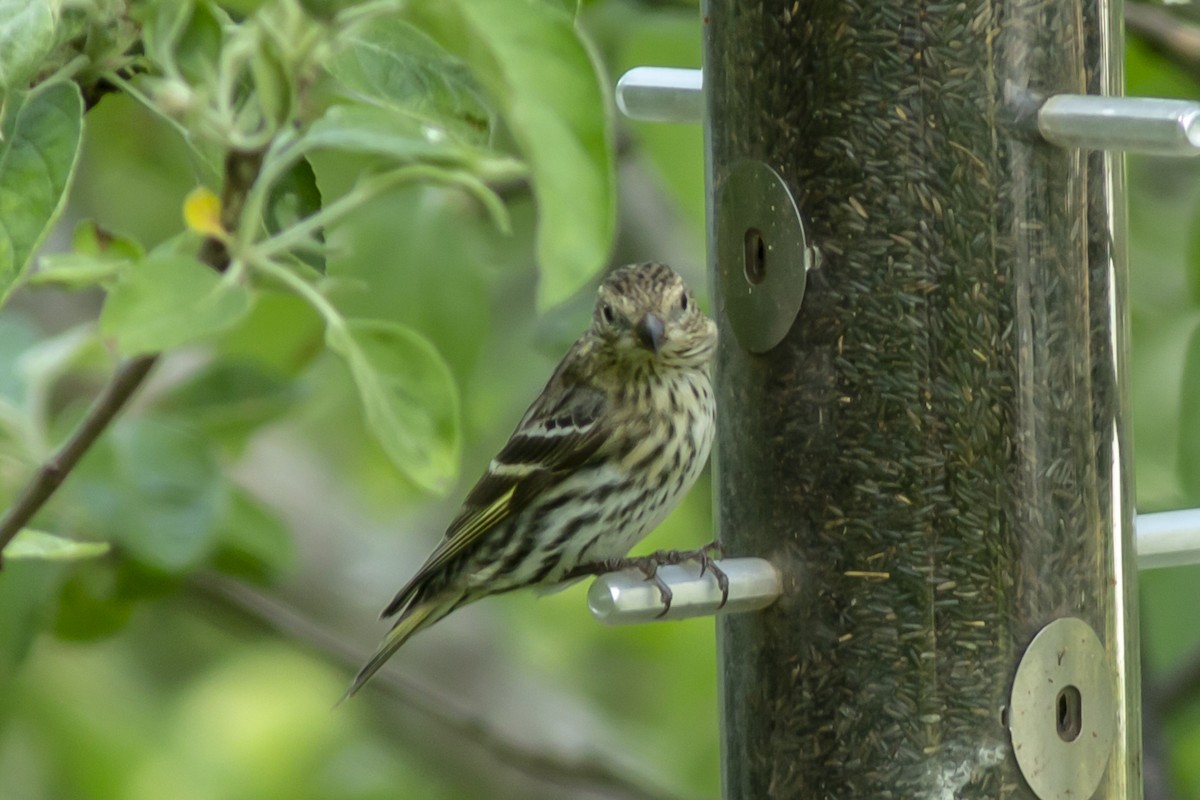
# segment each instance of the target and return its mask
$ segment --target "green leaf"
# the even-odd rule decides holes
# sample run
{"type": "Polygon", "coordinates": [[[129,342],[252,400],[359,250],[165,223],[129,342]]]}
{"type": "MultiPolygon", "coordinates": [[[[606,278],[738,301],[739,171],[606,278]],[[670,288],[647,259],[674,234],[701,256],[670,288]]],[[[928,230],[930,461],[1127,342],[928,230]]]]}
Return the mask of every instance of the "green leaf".
{"type": "Polygon", "coordinates": [[[37,270],[27,277],[26,284],[33,286],[56,286],[70,290],[88,289],[111,282],[119,276],[122,270],[122,263],[71,253],[64,253],[43,257],[37,270]]]}
{"type": "Polygon", "coordinates": [[[179,254],[150,255],[127,271],[108,297],[100,318],[101,333],[115,340],[118,351],[127,356],[158,352],[215,335],[231,327],[247,314],[251,304],[250,294],[241,285],[224,278],[192,257],[179,254]]]}
{"type": "MultiPolygon", "coordinates": [[[[273,235],[319,211],[322,206],[322,198],[312,166],[306,159],[301,159],[272,186],[264,215],[264,221],[269,233],[273,235]]],[[[298,257],[322,275],[325,271],[325,259],[321,253],[305,250],[298,253],[298,257]]],[[[318,242],[324,243],[324,232],[317,232],[318,242]]]]}
{"type": "MultiPolygon", "coordinates": [[[[44,426],[53,419],[58,405],[51,402],[52,390],[58,380],[94,350],[97,344],[94,326],[88,323],[66,329],[50,337],[43,337],[20,313],[10,312],[0,317],[0,429],[11,435],[28,454],[39,456],[44,436],[44,426]]],[[[15,455],[8,451],[7,456],[12,459],[15,455]]]]}
{"type": "Polygon", "coordinates": [[[615,190],[611,111],[594,54],[560,4],[534,0],[422,0],[412,3],[419,23],[446,46],[466,59],[488,92],[532,168],[534,192],[539,206],[537,249],[541,278],[538,293],[539,307],[544,308],[569,298],[589,281],[608,258],[615,227],[615,190]]]}
{"type": "Polygon", "coordinates": [[[144,249],[141,244],[131,237],[110,231],[91,220],[81,220],[74,230],[72,242],[73,251],[78,254],[124,263],[136,261],[144,256],[144,249]]]}
{"type": "Polygon", "coordinates": [[[83,120],[83,104],[78,88],[74,83],[56,83],[42,87],[21,98],[10,96],[5,101],[19,104],[16,109],[7,109],[0,142],[0,304],[7,297],[64,206],[66,194],[79,154],[83,120]]]}
{"type": "Polygon", "coordinates": [[[305,11],[316,19],[325,20],[331,20],[339,12],[352,7],[362,0],[299,0],[299,4],[305,11]]]}
{"type": "Polygon", "coordinates": [[[123,554],[158,571],[173,574],[196,568],[212,552],[220,520],[224,517],[229,494],[210,442],[189,423],[175,417],[123,417],[88,453],[62,490],[63,525],[92,537],[108,541],[123,554]]]}
{"type": "Polygon", "coordinates": [[[468,166],[484,160],[487,154],[450,141],[442,130],[431,127],[422,128],[409,119],[385,108],[339,105],[335,105],[311,125],[304,137],[305,144],[314,150],[323,148],[381,156],[401,163],[420,162],[452,166],[468,166]]]}
{"type": "Polygon", "coordinates": [[[0,317],[0,401],[14,407],[23,406],[28,388],[27,377],[19,362],[22,355],[36,345],[39,340],[39,331],[31,319],[18,312],[10,312],[0,317]]]}
{"type": "Polygon", "coordinates": [[[111,547],[106,543],[74,541],[33,529],[22,529],[3,551],[4,560],[17,559],[33,559],[53,561],[75,560],[98,557],[107,553],[111,547]]]}
{"type": "Polygon", "coordinates": [[[144,251],[140,244],[132,238],[113,233],[101,227],[91,220],[83,220],[76,227],[73,239],[73,251],[69,253],[59,253],[43,256],[39,261],[38,268],[25,281],[31,285],[56,285],[71,289],[89,288],[116,279],[123,270],[143,257],[144,251]]]}
{"type": "Polygon", "coordinates": [[[445,132],[458,141],[484,145],[491,130],[492,116],[480,88],[464,62],[448,53],[424,33],[402,20],[386,16],[338,38],[338,51],[326,68],[350,93],[370,103],[379,105],[445,132]]]}
{"type": "Polygon", "coordinates": [[[55,30],[57,18],[55,5],[45,2],[31,2],[27,0],[0,0],[0,98],[6,95],[12,90],[24,89],[42,65],[55,44],[55,30]]]}
{"type": "Polygon", "coordinates": [[[293,105],[292,80],[284,66],[270,46],[260,46],[251,61],[250,70],[254,84],[254,97],[262,119],[274,131],[287,120],[293,105]]]}
{"type": "MultiPolygon", "coordinates": [[[[493,327],[487,289],[487,271],[479,269],[482,257],[493,263],[500,257],[494,245],[498,237],[489,223],[441,187],[413,186],[382,196],[351,215],[330,231],[329,276],[343,279],[349,288],[333,293],[339,309],[348,316],[394,320],[410,326],[434,342],[457,376],[469,375],[493,327]]],[[[316,165],[320,180],[338,168],[325,169],[320,161],[316,165]]]]}
{"type": "Polygon", "coordinates": [[[39,419],[49,419],[53,409],[50,399],[54,385],[86,356],[98,344],[93,324],[84,323],[41,340],[24,351],[17,365],[26,388],[26,407],[39,419]]]}
{"type": "Polygon", "coordinates": [[[30,647],[49,616],[52,601],[63,574],[63,565],[35,559],[22,559],[8,563],[0,573],[0,686],[6,686],[29,651],[30,647]]]}
{"type": "Polygon", "coordinates": [[[218,341],[216,349],[217,356],[222,359],[249,363],[283,376],[294,377],[306,369],[323,349],[324,321],[306,300],[291,293],[260,291],[248,315],[218,341]]]}
{"type": "Polygon", "coordinates": [[[450,371],[438,352],[426,339],[410,329],[394,323],[375,320],[356,319],[327,326],[326,344],[346,361],[358,389],[368,425],[394,464],[415,483],[428,490],[443,492],[456,473],[461,449],[458,393],[450,371]]]}
{"type": "Polygon", "coordinates": [[[121,576],[123,571],[118,560],[78,564],[64,583],[59,593],[53,628],[56,637],[72,641],[94,641],[114,635],[128,624],[136,604],[134,599],[122,596],[121,576]]]}
{"type": "Polygon", "coordinates": [[[170,0],[153,4],[152,9],[134,15],[142,18],[143,36],[146,52],[157,65],[171,64],[177,66],[185,79],[193,84],[209,84],[215,80],[222,42],[222,26],[230,22],[228,15],[214,3],[204,0],[170,0]]]}
{"type": "Polygon", "coordinates": [[[316,159],[334,154],[361,157],[362,164],[355,174],[380,172],[380,164],[371,163],[375,158],[389,162],[382,167],[400,167],[391,173],[377,176],[381,182],[395,181],[395,185],[420,179],[425,182],[451,184],[468,192],[486,209],[495,225],[503,232],[509,232],[509,220],[505,204],[486,181],[511,181],[525,177],[526,167],[518,161],[450,140],[438,129],[413,130],[412,121],[385,108],[350,106],[335,106],[310,127],[304,137],[305,149],[316,159]],[[421,174],[402,173],[408,167],[420,170],[421,174]]]}
{"type": "Polygon", "coordinates": [[[174,51],[192,17],[194,6],[193,0],[178,0],[174,2],[160,2],[149,4],[134,4],[130,11],[132,18],[141,24],[144,51],[155,64],[172,63],[174,51]]]}
{"type": "Polygon", "coordinates": [[[214,360],[171,391],[159,401],[158,408],[177,414],[203,429],[208,436],[239,451],[254,430],[275,420],[294,404],[299,394],[295,382],[287,380],[274,371],[249,361],[224,358],[214,360]]]}
{"type": "Polygon", "coordinates": [[[295,554],[292,540],[283,522],[273,513],[244,492],[236,491],[231,494],[229,507],[225,518],[219,526],[217,549],[213,557],[213,567],[236,577],[262,584],[273,582],[293,564],[295,554]]]}

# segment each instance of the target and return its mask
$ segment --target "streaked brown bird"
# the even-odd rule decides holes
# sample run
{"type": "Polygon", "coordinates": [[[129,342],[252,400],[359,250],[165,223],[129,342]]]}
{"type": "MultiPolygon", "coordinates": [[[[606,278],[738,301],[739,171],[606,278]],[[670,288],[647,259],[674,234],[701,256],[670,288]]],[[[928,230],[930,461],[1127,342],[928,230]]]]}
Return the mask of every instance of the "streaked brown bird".
{"type": "MultiPolygon", "coordinates": [[[[707,459],[714,433],[715,404],[708,374],[717,339],[715,323],[702,313],[682,279],[665,264],[643,263],[615,270],[600,286],[591,326],[569,350],[508,441],[469,494],[438,547],[382,613],[383,618],[397,617],[392,629],[345,694],[353,695],[412,635],[463,606],[487,596],[529,586],[552,587],[583,575],[629,566],[640,567],[652,579],[657,565],[696,557],[704,567],[713,568],[706,549],[627,559],[625,554],[664,519],[696,481],[707,459]]],[[[657,583],[669,605],[669,590],[657,583]]]]}

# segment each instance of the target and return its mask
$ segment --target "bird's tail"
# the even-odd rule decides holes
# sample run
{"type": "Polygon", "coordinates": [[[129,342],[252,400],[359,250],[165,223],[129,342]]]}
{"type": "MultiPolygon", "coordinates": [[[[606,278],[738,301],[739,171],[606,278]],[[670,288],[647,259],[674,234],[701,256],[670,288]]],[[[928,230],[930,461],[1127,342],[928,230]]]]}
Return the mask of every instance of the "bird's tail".
{"type": "Polygon", "coordinates": [[[442,618],[457,606],[459,597],[435,597],[423,602],[412,604],[406,609],[370,659],[361,669],[338,703],[340,705],[356,693],[411,636],[421,629],[442,618]]]}

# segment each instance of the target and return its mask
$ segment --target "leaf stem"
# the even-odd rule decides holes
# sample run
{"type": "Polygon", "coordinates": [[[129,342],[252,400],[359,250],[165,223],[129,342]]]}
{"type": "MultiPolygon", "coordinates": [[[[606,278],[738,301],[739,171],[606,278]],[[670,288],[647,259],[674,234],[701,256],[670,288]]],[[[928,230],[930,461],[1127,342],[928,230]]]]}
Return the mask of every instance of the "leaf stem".
{"type": "Polygon", "coordinates": [[[375,178],[362,181],[340,198],[298,222],[263,241],[254,248],[257,254],[264,257],[270,257],[308,243],[319,230],[335,223],[378,195],[411,179],[405,170],[398,170],[375,178]]]}
{"type": "Polygon", "coordinates": [[[336,30],[345,32],[352,26],[364,24],[383,16],[392,16],[402,13],[408,4],[402,0],[370,0],[360,5],[350,6],[342,9],[336,13],[332,27],[336,30]]]}
{"type": "Polygon", "coordinates": [[[255,237],[264,217],[269,192],[274,183],[302,158],[305,153],[302,142],[298,142],[295,132],[288,128],[280,131],[263,155],[257,179],[247,192],[240,210],[242,219],[232,225],[226,224],[227,230],[236,230],[235,249],[246,250],[255,237]]]}
{"type": "Polygon", "coordinates": [[[261,254],[254,252],[247,258],[254,268],[282,283],[311,305],[323,318],[328,326],[334,328],[344,327],[345,321],[343,316],[317,288],[293,271],[261,254]]]}
{"type": "Polygon", "coordinates": [[[53,73],[49,76],[39,81],[37,85],[46,85],[63,80],[70,80],[74,78],[77,73],[89,64],[89,60],[87,56],[80,54],[61,66],[53,73]]]}
{"type": "Polygon", "coordinates": [[[378,195],[405,184],[420,181],[455,186],[465,189],[483,204],[500,230],[507,230],[509,226],[507,210],[503,203],[487,185],[468,173],[448,170],[434,166],[421,164],[402,167],[360,182],[344,195],[320,210],[254,246],[251,260],[266,258],[309,244],[313,236],[320,230],[334,224],[378,195]]]}

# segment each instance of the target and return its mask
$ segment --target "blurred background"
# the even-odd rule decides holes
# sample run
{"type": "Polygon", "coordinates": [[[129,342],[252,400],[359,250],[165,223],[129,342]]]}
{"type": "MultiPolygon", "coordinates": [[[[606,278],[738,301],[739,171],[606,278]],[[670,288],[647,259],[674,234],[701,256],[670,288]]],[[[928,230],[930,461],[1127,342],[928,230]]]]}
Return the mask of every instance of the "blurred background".
{"type": "MultiPolygon", "coordinates": [[[[712,620],[604,629],[586,612],[585,584],[542,598],[520,593],[468,607],[413,640],[362,695],[332,710],[355,670],[387,629],[376,615],[436,543],[469,488],[590,316],[591,289],[543,314],[535,308],[535,205],[525,186],[505,191],[515,230],[505,237],[461,194],[429,187],[397,190],[328,233],[332,295],[344,313],[399,321],[427,335],[450,365],[461,399],[464,450],[458,484],[443,498],[430,497],[396,471],[365,428],[351,380],[342,362],[320,351],[321,321],[300,301],[270,295],[217,344],[170,353],[124,419],[63,487],[52,517],[59,527],[103,537],[115,528],[179,541],[147,559],[108,558],[69,565],[27,562],[5,569],[0,589],[0,797],[17,799],[458,798],[714,798],[719,795],[716,682],[712,620]]],[[[1139,511],[1200,506],[1200,163],[1138,157],[1129,159],[1134,430],[1139,511]]],[[[152,247],[179,232],[182,200],[196,184],[193,156],[173,128],[116,93],[91,110],[69,208],[45,250],[67,250],[77,221],[91,217],[152,247]]],[[[698,128],[616,121],[618,224],[611,265],[657,259],[675,266],[702,295],[706,293],[702,131],[698,128]]],[[[1148,789],[1149,800],[1200,797],[1200,627],[1195,624],[1200,567],[1141,573],[1148,789]]],[[[604,65],[608,85],[632,65],[700,66],[701,22],[695,3],[595,0],[582,4],[578,22],[604,65]]],[[[1131,95],[1200,98],[1200,15],[1131,4],[1126,87],[1131,95]]],[[[100,292],[22,291],[0,315],[0,364],[36,346],[68,348],[75,328],[96,318],[100,292]]],[[[86,351],[53,390],[51,430],[61,437],[103,381],[112,362],[86,351]]],[[[695,547],[711,539],[710,494],[706,477],[645,547],[695,547]]],[[[347,166],[331,156],[312,160],[321,190],[346,180],[347,166]]],[[[241,0],[222,5],[244,14],[258,3],[241,0]]]]}

